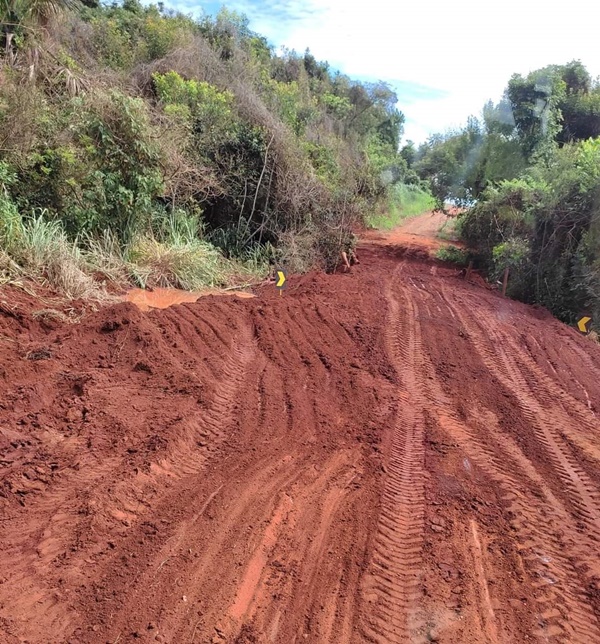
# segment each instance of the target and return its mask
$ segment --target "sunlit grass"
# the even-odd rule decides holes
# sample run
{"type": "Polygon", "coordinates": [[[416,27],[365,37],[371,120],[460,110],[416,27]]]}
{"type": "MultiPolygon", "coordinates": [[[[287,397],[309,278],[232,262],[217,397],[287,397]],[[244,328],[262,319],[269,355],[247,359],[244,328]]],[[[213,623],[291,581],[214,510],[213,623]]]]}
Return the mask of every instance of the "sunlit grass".
{"type": "Polygon", "coordinates": [[[386,212],[378,213],[371,215],[368,219],[368,225],[373,228],[384,230],[391,230],[400,224],[403,220],[420,215],[433,209],[435,204],[433,197],[428,193],[416,187],[401,184],[394,188],[392,194],[389,207],[386,212]]]}
{"type": "Polygon", "coordinates": [[[228,259],[213,245],[195,236],[195,230],[185,230],[169,221],[159,240],[151,234],[137,236],[124,246],[113,233],[106,231],[99,237],[80,237],[73,241],[68,238],[60,221],[46,219],[46,213],[42,212],[34,216],[12,218],[8,227],[7,218],[1,219],[0,242],[8,251],[0,247],[0,284],[12,283],[20,279],[31,279],[61,293],[68,298],[104,299],[107,295],[105,287],[107,281],[124,288],[128,285],[170,287],[193,290],[244,284],[262,279],[268,273],[268,265],[263,257],[249,257],[244,261],[228,259]]]}

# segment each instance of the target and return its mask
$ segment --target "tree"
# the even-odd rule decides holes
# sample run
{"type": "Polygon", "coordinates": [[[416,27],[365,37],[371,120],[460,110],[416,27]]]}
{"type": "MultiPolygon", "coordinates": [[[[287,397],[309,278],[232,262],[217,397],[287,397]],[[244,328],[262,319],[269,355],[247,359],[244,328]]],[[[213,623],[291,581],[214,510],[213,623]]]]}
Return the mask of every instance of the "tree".
{"type": "Polygon", "coordinates": [[[572,61],[561,68],[561,76],[565,84],[566,92],[559,105],[563,119],[563,127],[558,137],[559,142],[564,143],[600,136],[600,85],[593,82],[589,73],[580,61],[572,61]]]}
{"type": "Polygon", "coordinates": [[[481,159],[484,137],[479,119],[470,116],[466,125],[462,130],[448,132],[443,135],[433,135],[425,145],[420,147],[415,165],[415,169],[420,178],[428,180],[439,209],[444,209],[447,200],[468,205],[480,194],[484,184],[484,179],[481,159]]]}
{"type": "Polygon", "coordinates": [[[512,110],[512,106],[505,95],[498,104],[494,104],[491,100],[486,103],[483,108],[482,113],[484,127],[487,134],[497,134],[508,138],[515,134],[515,122],[512,110]]]}
{"type": "Polygon", "coordinates": [[[228,60],[234,56],[235,47],[257,35],[249,29],[249,18],[244,14],[234,10],[230,10],[223,6],[217,14],[215,20],[207,15],[200,23],[200,29],[203,34],[214,47],[219,50],[221,59],[228,60]]]}
{"type": "Polygon", "coordinates": [[[580,61],[572,61],[564,65],[552,65],[533,72],[525,77],[514,75],[509,82],[506,95],[511,105],[515,126],[523,144],[524,152],[528,158],[549,148],[554,143],[562,144],[574,141],[583,140],[600,135],[600,86],[593,82],[589,73],[580,61]]]}
{"type": "Polygon", "coordinates": [[[45,26],[52,17],[63,11],[75,9],[79,6],[78,0],[0,0],[0,31],[2,39],[2,47],[9,59],[13,59],[16,52],[15,35],[20,34],[31,34],[41,27],[45,26]]]}
{"type": "Polygon", "coordinates": [[[304,67],[310,79],[315,78],[322,81],[327,77],[329,67],[328,63],[318,62],[307,47],[305,51],[303,59],[304,67]]]}
{"type": "Polygon", "coordinates": [[[347,120],[347,130],[352,129],[363,135],[375,129],[383,143],[390,145],[397,152],[402,134],[405,117],[396,107],[397,101],[397,95],[386,82],[381,81],[373,83],[366,83],[356,82],[350,85],[347,91],[348,98],[352,106],[352,110],[347,120]]]}
{"type": "Polygon", "coordinates": [[[400,156],[405,160],[408,168],[412,168],[417,156],[417,151],[413,141],[408,140],[405,145],[401,148],[400,152],[400,156]]]}
{"type": "Polygon", "coordinates": [[[564,85],[557,73],[556,66],[550,66],[531,73],[526,77],[516,74],[512,76],[509,82],[506,94],[511,106],[516,129],[521,141],[526,158],[532,158],[535,152],[540,152],[552,145],[561,128],[560,122],[561,116],[558,103],[564,91],[564,85]]]}

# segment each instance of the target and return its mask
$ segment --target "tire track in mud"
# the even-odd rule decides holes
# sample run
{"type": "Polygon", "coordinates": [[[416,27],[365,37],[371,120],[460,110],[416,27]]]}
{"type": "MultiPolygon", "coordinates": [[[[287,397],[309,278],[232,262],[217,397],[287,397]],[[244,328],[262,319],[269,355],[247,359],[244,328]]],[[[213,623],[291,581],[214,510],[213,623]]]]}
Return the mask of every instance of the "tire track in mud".
{"type": "MultiPolygon", "coordinates": [[[[470,506],[465,513],[464,507],[457,519],[452,519],[452,503],[446,505],[446,512],[437,510],[435,506],[444,506],[444,502],[434,501],[440,492],[439,487],[449,485],[443,480],[452,480],[445,469],[438,470],[439,465],[432,470],[433,485],[428,486],[427,516],[434,528],[438,519],[451,524],[451,537],[438,529],[427,533],[427,559],[422,562],[425,574],[422,627],[411,642],[439,641],[460,642],[467,641],[512,642],[521,625],[497,619],[493,606],[498,604],[499,596],[494,585],[490,591],[486,574],[487,558],[483,550],[478,523],[480,519],[470,506]],[[453,599],[447,599],[449,605],[477,606],[476,610],[454,612],[443,608],[435,598],[435,588],[440,582],[437,570],[445,568],[447,560],[454,561],[456,566],[463,569],[463,584],[452,588],[453,599]],[[452,553],[451,543],[456,544],[452,553]]],[[[463,447],[463,454],[470,454],[463,437],[449,430],[460,425],[456,405],[459,398],[450,399],[443,391],[430,354],[431,348],[428,343],[432,341],[430,336],[423,340],[423,353],[420,366],[422,388],[428,420],[433,432],[426,444],[436,446],[433,437],[439,429],[449,439],[447,445],[463,447]]],[[[437,316],[443,318],[445,313],[422,280],[414,280],[410,276],[406,278],[411,285],[412,299],[411,315],[428,327],[437,316]]],[[[501,584],[498,575],[507,574],[500,568],[492,565],[493,582],[516,591],[513,578],[503,578],[506,584],[501,584]]],[[[432,454],[428,448],[428,467],[432,466],[432,454]]],[[[459,471],[468,471],[464,458],[459,471]]],[[[448,577],[444,576],[444,583],[448,583],[448,577]]],[[[463,491],[459,497],[464,502],[463,491]]]]}
{"type": "MultiPolygon", "coordinates": [[[[302,460],[290,459],[287,468],[296,471],[295,478],[279,489],[277,503],[271,508],[271,497],[262,504],[270,510],[264,518],[267,526],[252,538],[252,554],[235,583],[235,593],[220,606],[228,610],[219,627],[229,640],[291,642],[304,640],[335,643],[349,641],[356,612],[355,594],[369,534],[361,517],[375,505],[364,502],[372,495],[372,488],[353,484],[362,478],[365,466],[355,442],[351,450],[343,449],[348,401],[340,406],[338,397],[347,385],[330,376],[340,371],[333,356],[353,349],[353,340],[343,332],[341,341],[336,337],[340,330],[339,321],[331,317],[308,332],[311,323],[303,324],[305,305],[294,311],[287,304],[273,316],[283,328],[277,341],[262,315],[259,347],[268,357],[268,378],[259,377],[259,414],[269,413],[263,424],[270,429],[271,437],[265,447],[272,448],[281,444],[287,454],[303,454],[302,460]],[[331,454],[322,452],[327,434],[335,434],[335,449],[331,454]],[[318,395],[323,389],[329,391],[327,400],[318,395]],[[290,355],[295,356],[293,371],[290,371],[290,355]],[[282,402],[286,402],[283,415],[279,412],[282,402]]],[[[258,482],[253,488],[262,490],[266,484],[258,482]]],[[[252,432],[247,438],[254,442],[257,436],[252,432]]]]}
{"type": "MultiPolygon", "coordinates": [[[[194,489],[198,478],[228,439],[230,429],[233,422],[238,393],[246,379],[249,367],[254,362],[256,351],[250,325],[243,323],[222,359],[212,401],[208,407],[182,422],[179,435],[172,440],[165,457],[151,464],[151,476],[155,486],[158,481],[168,479],[172,482],[170,486],[162,488],[162,493],[154,494],[152,505],[153,514],[165,517],[180,504],[183,496],[188,495],[189,505],[185,518],[177,520],[177,527],[161,545],[155,544],[156,550],[146,568],[113,595],[117,598],[113,605],[115,637],[119,637],[126,625],[121,620],[121,616],[141,612],[139,606],[144,604],[143,596],[151,590],[156,593],[158,581],[164,584],[159,601],[155,595],[151,601],[146,601],[145,611],[152,605],[159,612],[173,606],[173,597],[181,595],[172,585],[172,578],[165,584],[164,569],[181,555],[182,544],[189,542],[189,535],[215,497],[223,493],[224,481],[205,498],[194,489]]],[[[130,517],[133,524],[125,541],[97,572],[97,582],[101,587],[105,578],[114,588],[123,583],[120,579],[116,582],[112,577],[117,563],[124,553],[135,551],[135,544],[143,535],[144,526],[137,525],[143,517],[130,517]]],[[[121,497],[117,494],[113,502],[121,497]]]]}
{"type": "MultiPolygon", "coordinates": [[[[124,476],[120,469],[122,457],[115,457],[98,462],[86,456],[87,451],[83,449],[76,468],[62,480],[61,484],[30,504],[31,519],[20,525],[17,532],[6,531],[1,540],[9,544],[10,562],[4,572],[11,580],[11,588],[0,587],[1,616],[16,613],[30,605],[36,616],[25,628],[34,629],[48,623],[57,642],[68,633],[76,616],[68,613],[57,599],[56,583],[41,573],[59,562],[62,568],[68,560],[68,570],[75,572],[79,568],[88,569],[99,548],[93,542],[87,549],[72,545],[72,538],[86,531],[85,517],[69,509],[85,500],[86,507],[92,508],[95,516],[102,514],[116,524],[126,523],[129,531],[136,532],[138,522],[152,510],[150,500],[156,501],[157,480],[178,480],[198,473],[226,438],[226,433],[236,395],[254,354],[251,330],[247,325],[241,328],[222,364],[222,373],[212,405],[203,413],[176,425],[177,436],[173,438],[164,457],[150,465],[150,472],[124,476]],[[29,545],[33,540],[38,543],[33,553],[29,545]],[[15,586],[21,586],[22,592],[15,594],[15,586]],[[110,499],[105,495],[108,486],[111,490],[110,499]]],[[[110,390],[104,390],[103,395],[110,396],[110,390]]],[[[104,559],[103,566],[112,566],[104,559]]],[[[111,561],[119,554],[114,552],[111,561]]]]}
{"type": "Polygon", "coordinates": [[[232,347],[223,363],[221,376],[216,387],[212,404],[202,413],[198,413],[193,422],[174,445],[171,454],[156,465],[156,469],[179,478],[196,474],[202,469],[210,454],[206,448],[210,448],[211,453],[218,449],[227,436],[227,430],[233,418],[233,409],[237,393],[245,378],[248,369],[255,355],[255,349],[250,328],[244,325],[240,330],[233,343],[232,347]]]}
{"type": "MultiPolygon", "coordinates": [[[[439,426],[454,440],[458,441],[473,462],[497,482],[507,504],[512,526],[517,537],[516,546],[529,574],[530,591],[538,606],[538,630],[533,634],[545,641],[581,642],[596,641],[600,634],[597,617],[582,590],[583,584],[581,568],[593,571],[595,546],[593,540],[581,549],[573,518],[562,501],[553,494],[547,480],[538,471],[510,435],[501,430],[492,412],[473,408],[466,422],[442,390],[430,357],[424,359],[425,368],[430,377],[426,381],[431,411],[435,410],[439,426]],[[572,532],[564,534],[564,526],[571,526],[572,532]],[[535,502],[531,502],[532,490],[535,495],[535,502]]],[[[450,317],[464,323],[459,310],[447,308],[450,317]]],[[[426,291],[419,291],[423,298],[430,299],[435,296],[426,291]]],[[[442,298],[443,306],[452,307],[447,298],[442,298]]],[[[471,334],[470,339],[475,344],[479,341],[471,334]]],[[[482,601],[483,611],[486,602],[482,601]]]]}
{"type": "Polygon", "coordinates": [[[585,560],[581,558],[574,564],[572,560],[574,531],[562,535],[563,526],[568,525],[570,518],[557,499],[544,488],[544,481],[514,443],[504,434],[498,440],[482,439],[483,430],[474,428],[449,415],[439,416],[440,427],[462,446],[469,458],[496,483],[507,506],[507,513],[516,536],[515,545],[529,575],[528,583],[532,597],[537,605],[539,629],[536,635],[546,641],[583,642],[596,641],[600,636],[600,629],[593,610],[583,593],[579,567],[585,560]],[[540,495],[532,502],[530,491],[535,484],[540,495]]]}
{"type": "MultiPolygon", "coordinates": [[[[570,376],[583,391],[586,398],[586,404],[574,397],[554,378],[548,376],[528,352],[516,341],[516,337],[503,331],[501,326],[497,325],[489,334],[494,336],[494,343],[511,349],[505,353],[521,373],[527,389],[544,408],[552,408],[554,413],[561,421],[555,425],[562,428],[559,436],[575,449],[580,448],[582,454],[594,460],[600,466],[600,422],[592,410],[588,393],[571,372],[570,376]],[[575,431],[567,431],[570,426],[576,426],[575,431]]],[[[577,351],[580,358],[590,367],[591,361],[574,341],[567,337],[569,349],[577,351]]],[[[475,301],[469,296],[471,307],[477,306],[475,301]]],[[[555,376],[559,377],[552,364],[548,361],[555,376]]],[[[539,344],[533,337],[534,343],[539,344]]]]}
{"type": "MultiPolygon", "coordinates": [[[[590,523],[590,515],[586,508],[586,501],[594,512],[595,498],[590,494],[591,482],[581,478],[567,451],[550,432],[549,428],[540,428],[541,423],[548,422],[553,427],[553,421],[528,394],[529,388],[520,371],[495,352],[483,331],[454,305],[447,294],[442,294],[450,311],[469,333],[469,338],[487,368],[508,390],[514,392],[524,417],[531,426],[535,435],[552,460],[557,473],[576,499],[568,505],[554,494],[544,475],[512,439],[488,421],[479,430],[460,420],[447,404],[442,405],[447,413],[439,416],[440,426],[462,444],[472,460],[498,483],[503,493],[517,538],[517,547],[528,571],[538,609],[540,627],[536,635],[545,641],[580,642],[600,641],[600,626],[597,615],[582,590],[584,583],[581,576],[588,581],[597,573],[597,539],[592,528],[591,540],[576,527],[577,515],[590,523]],[[537,488],[536,502],[532,503],[530,492],[532,484],[537,488]]],[[[492,331],[493,347],[500,347],[501,340],[492,331]]],[[[443,400],[445,396],[439,389],[434,396],[443,400]]]]}
{"type": "Polygon", "coordinates": [[[531,331],[527,332],[524,337],[526,344],[526,349],[522,353],[545,378],[549,376],[544,372],[530,345],[534,347],[536,352],[546,363],[552,373],[549,380],[562,380],[554,365],[562,362],[561,366],[563,370],[562,377],[563,388],[567,380],[573,382],[583,394],[583,400],[573,396],[577,405],[586,409],[586,417],[597,418],[588,391],[581,382],[582,371],[588,375],[594,372],[599,368],[590,354],[586,352],[570,334],[561,329],[560,338],[561,342],[555,347],[542,346],[539,341],[531,331]],[[561,361],[560,354],[568,351],[577,355],[578,360],[577,369],[573,363],[561,361]]]}
{"type": "Polygon", "coordinates": [[[0,543],[4,553],[0,589],[0,617],[11,620],[21,611],[31,612],[32,617],[23,626],[27,629],[43,628],[49,630],[58,641],[62,641],[72,624],[72,618],[59,600],[61,594],[55,586],[44,579],[45,568],[57,560],[68,546],[65,540],[76,520],[63,506],[68,504],[74,495],[83,496],[83,491],[90,485],[100,484],[118,463],[118,459],[107,460],[101,464],[82,458],[77,461],[77,469],[66,473],[61,485],[30,504],[30,511],[24,522],[4,524],[0,543]],[[37,545],[32,550],[31,541],[37,545]]]}
{"type": "MultiPolygon", "coordinates": [[[[340,405],[338,398],[347,386],[334,360],[335,352],[353,350],[353,340],[346,335],[344,347],[332,343],[333,329],[324,340],[321,326],[311,334],[292,321],[288,303],[275,301],[274,311],[256,311],[252,352],[257,355],[249,361],[231,356],[234,364],[248,363],[244,377],[226,366],[218,371],[224,377],[230,373],[232,405],[223,407],[221,399],[215,396],[216,419],[223,423],[229,415],[235,429],[230,440],[202,471],[186,473],[154,507],[155,514],[167,520],[170,527],[152,554],[146,551],[148,567],[138,566],[129,591],[117,574],[99,582],[116,593],[102,605],[102,623],[110,622],[106,640],[126,639],[132,631],[140,632],[150,620],[160,622],[160,632],[167,641],[255,641],[291,642],[316,637],[325,642],[349,641],[356,612],[356,590],[369,534],[363,514],[374,514],[375,501],[372,487],[353,486],[364,473],[363,450],[354,438],[346,448],[349,400],[340,405]],[[332,401],[318,395],[326,389],[332,401]]],[[[138,534],[134,533],[120,551],[133,551],[138,534]]],[[[340,324],[330,317],[326,330],[340,324]]]]}
{"type": "Polygon", "coordinates": [[[136,590],[119,609],[119,614],[110,636],[115,638],[131,629],[131,616],[142,602],[145,606],[137,611],[139,624],[151,620],[153,615],[161,615],[161,631],[169,641],[188,641],[195,628],[199,642],[211,641],[217,625],[220,632],[234,636],[252,599],[268,555],[279,535],[280,523],[286,519],[290,501],[287,491],[299,477],[305,462],[301,459],[279,462],[264,459],[246,475],[244,487],[226,479],[207,497],[192,498],[192,486],[189,491],[189,508],[193,516],[180,521],[169,546],[154,555],[151,566],[135,585],[136,590]],[[254,545],[242,538],[244,527],[255,522],[267,524],[261,539],[254,545]],[[230,620],[224,613],[230,601],[230,587],[240,588],[240,596],[230,620]],[[240,562],[251,553],[250,559],[244,567],[231,567],[234,560],[240,562]],[[203,509],[211,503],[215,504],[208,519],[203,509]],[[215,517],[219,522],[216,530],[210,529],[215,517]],[[196,630],[195,625],[201,615],[203,623],[196,630]],[[145,592],[148,588],[153,589],[149,598],[145,592]],[[223,504],[227,508],[225,514],[220,508],[223,504]],[[168,561],[167,566],[161,567],[163,561],[168,561]]]}
{"type": "Polygon", "coordinates": [[[485,573],[484,556],[476,520],[470,519],[470,532],[472,536],[475,570],[477,581],[479,587],[480,607],[479,616],[482,623],[482,631],[486,636],[486,640],[492,644],[497,644],[499,640],[495,614],[492,606],[487,579],[485,573]]]}
{"type": "MultiPolygon", "coordinates": [[[[557,426],[561,427],[560,437],[568,443],[572,450],[579,450],[581,454],[591,459],[600,467],[600,422],[587,405],[575,398],[545,373],[528,354],[520,350],[514,339],[503,333],[506,344],[512,347],[515,362],[522,373],[528,385],[532,395],[546,408],[553,408],[561,422],[557,426]],[[575,426],[575,431],[568,431],[570,426],[575,426]],[[533,387],[530,383],[536,383],[533,387]]],[[[581,384],[577,382],[586,395],[586,390],[581,384]]],[[[600,497],[596,499],[597,506],[600,497]]]]}
{"type": "Polygon", "coordinates": [[[415,309],[408,293],[403,289],[404,314],[400,310],[400,305],[392,290],[393,283],[387,286],[388,316],[386,342],[390,359],[399,384],[398,403],[387,464],[387,474],[381,501],[380,515],[370,568],[364,582],[363,607],[369,618],[363,626],[365,638],[370,641],[403,643],[411,640],[421,625],[417,605],[419,594],[419,573],[423,540],[425,505],[424,435],[425,431],[421,335],[415,309]]]}
{"type": "MultiPolygon", "coordinates": [[[[514,346],[510,338],[492,325],[487,325],[483,331],[478,331],[478,325],[470,320],[459,309],[448,302],[465,328],[469,330],[475,347],[487,367],[503,385],[509,391],[513,393],[524,416],[534,431],[536,437],[548,454],[567,489],[571,493],[569,500],[573,506],[574,513],[581,518],[592,532],[600,537],[600,498],[599,491],[576,461],[563,436],[570,438],[577,442],[574,431],[568,429],[573,420],[561,408],[560,397],[568,395],[561,390],[546,393],[542,387],[545,379],[532,378],[522,366],[519,348],[514,346]],[[507,350],[507,346],[512,348],[512,352],[507,350]]],[[[600,431],[600,423],[596,427],[600,431]]]]}
{"type": "Polygon", "coordinates": [[[235,639],[243,628],[257,636],[269,634],[270,641],[285,642],[306,639],[301,636],[304,629],[321,642],[349,641],[345,638],[339,640],[340,624],[352,618],[351,607],[339,600],[340,578],[352,568],[352,558],[347,563],[330,556],[340,527],[335,523],[342,506],[353,501],[351,483],[359,471],[356,455],[349,452],[339,452],[325,462],[319,472],[305,466],[297,469],[297,478],[281,489],[274,510],[270,513],[267,526],[258,539],[226,613],[230,623],[226,631],[228,638],[235,639]],[[323,607],[323,594],[330,594],[333,579],[338,590],[331,598],[339,610],[325,615],[320,614],[323,607]],[[290,617],[310,615],[309,626],[290,617]],[[281,575],[286,570],[294,571],[295,575],[281,575]],[[302,580],[299,587],[296,575],[302,580]]]}

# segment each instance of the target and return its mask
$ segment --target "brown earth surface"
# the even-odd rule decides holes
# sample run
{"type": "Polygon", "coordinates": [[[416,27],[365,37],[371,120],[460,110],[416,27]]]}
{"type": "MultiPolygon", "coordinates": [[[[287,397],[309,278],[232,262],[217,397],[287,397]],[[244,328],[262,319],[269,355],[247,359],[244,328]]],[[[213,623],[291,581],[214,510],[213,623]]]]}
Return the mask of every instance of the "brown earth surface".
{"type": "MultiPolygon", "coordinates": [[[[425,256],[434,254],[437,250],[449,244],[438,236],[440,229],[449,222],[450,217],[441,212],[436,211],[405,220],[402,225],[391,231],[368,230],[363,236],[366,241],[374,245],[395,246],[402,250],[405,255],[407,251],[412,251],[413,255],[425,256]]],[[[463,243],[456,241],[451,241],[452,245],[461,247],[463,243]]],[[[456,215],[455,209],[452,210],[451,217],[456,215]]]]}
{"type": "Polygon", "coordinates": [[[511,301],[402,245],[368,243],[361,248],[361,263],[348,274],[290,277],[282,296],[270,285],[250,299],[213,297],[145,313],[125,302],[93,312],[46,306],[21,291],[3,287],[0,298],[0,642],[61,643],[187,642],[248,643],[444,642],[449,643],[600,642],[600,347],[541,310],[511,301]]]}

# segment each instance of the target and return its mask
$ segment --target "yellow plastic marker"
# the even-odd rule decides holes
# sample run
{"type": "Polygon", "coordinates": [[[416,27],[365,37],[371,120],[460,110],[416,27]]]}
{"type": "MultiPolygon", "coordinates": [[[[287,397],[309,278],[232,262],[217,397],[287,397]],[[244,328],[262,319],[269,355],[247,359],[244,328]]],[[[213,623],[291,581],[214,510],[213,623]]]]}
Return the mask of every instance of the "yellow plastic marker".
{"type": "Polygon", "coordinates": [[[284,285],[286,281],[286,277],[284,272],[282,270],[278,270],[277,273],[278,280],[277,278],[276,286],[279,290],[281,296],[284,285]]]}
{"type": "Polygon", "coordinates": [[[580,319],[577,324],[579,330],[583,333],[587,333],[589,332],[588,325],[591,321],[590,317],[585,316],[580,319]]]}

